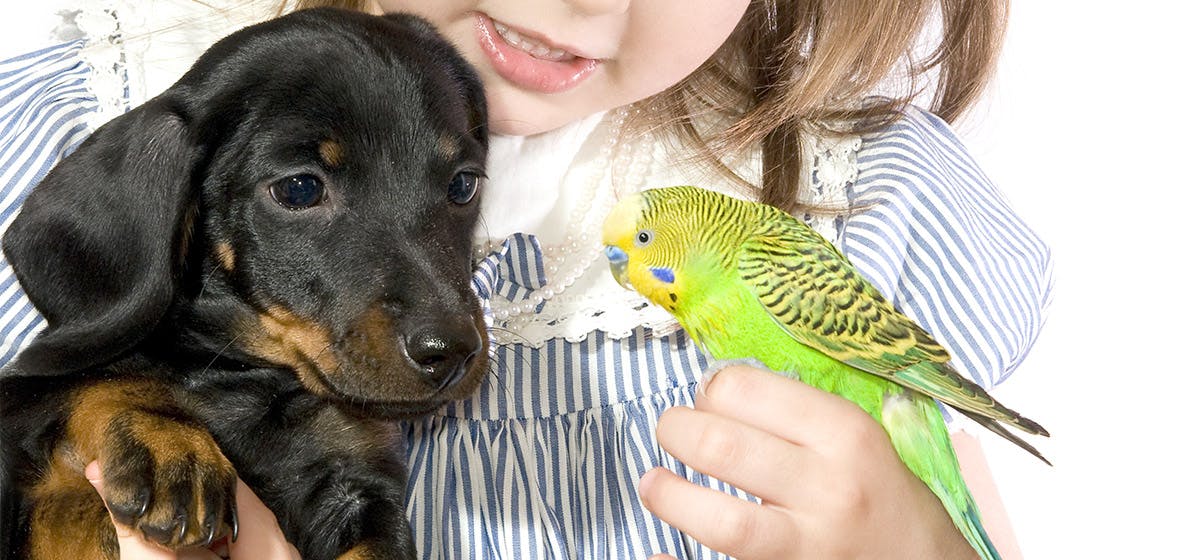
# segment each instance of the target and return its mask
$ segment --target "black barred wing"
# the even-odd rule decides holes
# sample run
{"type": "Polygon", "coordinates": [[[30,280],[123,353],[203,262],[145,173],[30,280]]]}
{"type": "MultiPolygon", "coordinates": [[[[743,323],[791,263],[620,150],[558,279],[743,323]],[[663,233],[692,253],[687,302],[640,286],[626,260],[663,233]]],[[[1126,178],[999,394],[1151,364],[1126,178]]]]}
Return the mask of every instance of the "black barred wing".
{"type": "Polygon", "coordinates": [[[772,317],[797,340],[843,362],[881,376],[921,362],[948,362],[950,357],[935,340],[911,320],[897,311],[878,290],[861,276],[834,246],[809,227],[787,216],[780,215],[779,219],[761,229],[741,246],[738,263],[740,277],[749,284],[772,317]]]}
{"type": "Polygon", "coordinates": [[[1000,405],[979,386],[957,373],[948,363],[950,356],[936,340],[912,320],[895,309],[872,284],[862,277],[834,246],[809,227],[783,213],[763,222],[759,230],[740,246],[738,272],[778,325],[794,339],[850,366],[885,378],[976,416],[996,418],[1037,434],[1045,430],[1000,405]]]}

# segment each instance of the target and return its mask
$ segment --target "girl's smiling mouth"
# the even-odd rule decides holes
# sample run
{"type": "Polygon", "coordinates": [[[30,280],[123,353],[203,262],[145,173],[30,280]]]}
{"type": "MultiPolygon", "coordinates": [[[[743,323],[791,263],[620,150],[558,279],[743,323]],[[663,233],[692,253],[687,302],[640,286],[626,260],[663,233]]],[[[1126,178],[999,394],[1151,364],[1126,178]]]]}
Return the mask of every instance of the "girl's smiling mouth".
{"type": "Polygon", "coordinates": [[[481,13],[476,13],[477,36],[482,49],[499,75],[520,88],[542,93],[559,93],[572,88],[584,81],[600,66],[601,60],[579,54],[569,47],[559,46],[491,18],[481,13]]]}

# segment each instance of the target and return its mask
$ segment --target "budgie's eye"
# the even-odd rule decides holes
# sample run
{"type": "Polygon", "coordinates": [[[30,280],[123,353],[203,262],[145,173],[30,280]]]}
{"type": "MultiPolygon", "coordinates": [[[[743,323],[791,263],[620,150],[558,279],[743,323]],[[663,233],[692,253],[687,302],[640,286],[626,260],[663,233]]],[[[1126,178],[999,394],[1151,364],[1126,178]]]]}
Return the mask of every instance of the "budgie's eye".
{"type": "Polygon", "coordinates": [[[653,240],[654,236],[653,232],[649,230],[642,230],[637,233],[635,240],[635,245],[639,247],[645,247],[653,240]]]}

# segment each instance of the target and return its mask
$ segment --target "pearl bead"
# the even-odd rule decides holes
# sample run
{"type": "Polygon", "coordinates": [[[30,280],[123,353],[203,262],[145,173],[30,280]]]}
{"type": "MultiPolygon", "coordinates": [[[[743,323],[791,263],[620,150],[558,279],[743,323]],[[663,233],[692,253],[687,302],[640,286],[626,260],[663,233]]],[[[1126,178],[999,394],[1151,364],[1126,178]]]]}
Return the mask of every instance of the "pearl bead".
{"type": "MultiPolygon", "coordinates": [[[[560,245],[543,245],[541,249],[547,284],[533,291],[523,300],[511,303],[498,299],[492,301],[493,318],[498,322],[534,313],[541,304],[564,292],[580,278],[599,257],[603,248],[594,236],[617,197],[607,195],[610,190],[600,190],[607,169],[611,169],[614,183],[624,183],[626,192],[640,191],[649,175],[652,152],[648,139],[643,135],[641,142],[619,145],[619,134],[628,116],[623,109],[613,113],[609,127],[609,136],[604,143],[604,151],[598,159],[575,208],[570,213],[568,227],[579,227],[578,231],[567,234],[560,245]]],[[[494,252],[500,245],[490,240],[484,246],[475,248],[485,256],[494,252]]]]}

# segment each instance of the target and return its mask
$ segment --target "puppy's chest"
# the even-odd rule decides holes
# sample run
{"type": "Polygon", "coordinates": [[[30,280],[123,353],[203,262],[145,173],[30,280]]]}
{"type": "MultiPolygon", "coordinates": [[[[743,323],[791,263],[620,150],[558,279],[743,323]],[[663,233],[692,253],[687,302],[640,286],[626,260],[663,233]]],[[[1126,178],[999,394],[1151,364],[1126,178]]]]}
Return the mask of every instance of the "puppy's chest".
{"type": "Polygon", "coordinates": [[[247,375],[241,380],[241,372],[205,381],[189,383],[177,389],[176,399],[185,404],[208,428],[226,453],[237,463],[239,458],[256,462],[263,457],[308,453],[313,456],[362,457],[394,453],[398,443],[397,431],[392,423],[353,415],[324,399],[305,391],[292,379],[283,380],[261,375],[247,375]]]}

